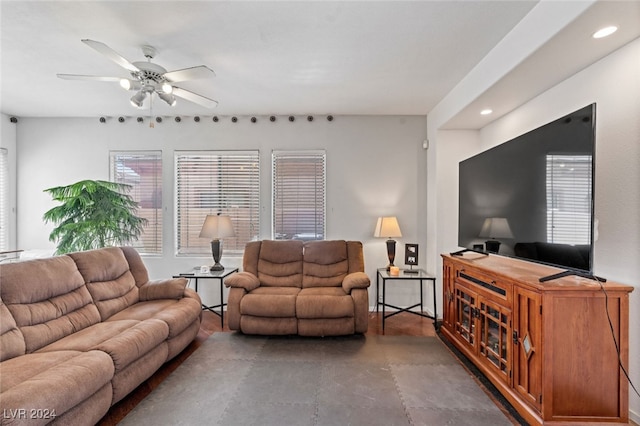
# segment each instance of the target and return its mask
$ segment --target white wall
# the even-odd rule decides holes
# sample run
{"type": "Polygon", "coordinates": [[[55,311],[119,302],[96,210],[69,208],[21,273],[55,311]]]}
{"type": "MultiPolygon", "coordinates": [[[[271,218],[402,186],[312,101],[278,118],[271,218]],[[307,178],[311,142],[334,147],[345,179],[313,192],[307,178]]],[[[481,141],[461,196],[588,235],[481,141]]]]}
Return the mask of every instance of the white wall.
{"type": "Polygon", "coordinates": [[[10,120],[11,117],[5,114],[0,114],[0,148],[4,148],[8,150],[9,179],[9,212],[8,223],[9,229],[8,250],[16,250],[16,172],[16,152],[17,130],[18,123],[11,123],[10,120]]]}
{"type": "MultiPolygon", "coordinates": [[[[636,388],[640,387],[640,261],[640,209],[640,95],[640,38],[622,48],[533,99],[507,115],[482,129],[477,138],[446,132],[438,132],[435,141],[437,154],[433,160],[429,149],[431,172],[437,180],[437,189],[431,181],[428,186],[436,192],[429,201],[438,203],[428,211],[437,211],[433,229],[438,243],[431,254],[435,260],[438,253],[454,250],[456,246],[451,236],[457,235],[457,224],[447,219],[445,211],[454,206],[457,199],[457,181],[446,177],[450,169],[456,169],[462,151],[459,146],[452,146],[452,136],[457,143],[466,145],[471,155],[499,144],[593,102],[597,102],[596,135],[595,214],[599,221],[599,237],[595,245],[594,272],[610,280],[634,286],[630,302],[630,330],[629,371],[636,388]]],[[[632,419],[640,423],[640,397],[630,393],[630,410],[632,419]]],[[[433,134],[430,121],[430,139],[433,134]]]]}
{"type": "MultiPolygon", "coordinates": [[[[83,179],[109,179],[109,150],[163,150],[164,254],[160,257],[144,257],[152,278],[168,277],[197,265],[210,263],[210,257],[198,258],[175,257],[174,252],[174,181],[173,158],[175,150],[236,149],[259,149],[261,160],[261,238],[270,238],[271,151],[277,149],[325,149],[327,154],[327,239],[358,239],[364,243],[366,270],[372,281],[370,296],[371,306],[375,298],[375,268],[387,265],[385,240],[372,238],[376,220],[379,215],[397,215],[404,236],[398,240],[398,257],[403,259],[405,242],[423,244],[418,235],[419,212],[425,210],[425,183],[417,178],[426,159],[426,151],[421,147],[426,136],[425,116],[337,116],[331,123],[324,117],[316,117],[312,123],[299,116],[293,124],[282,116],[274,123],[261,116],[255,125],[243,116],[234,125],[227,116],[215,124],[209,116],[196,123],[187,116],[179,124],[169,117],[153,128],[130,119],[121,124],[114,118],[101,125],[97,119],[24,118],[20,120],[18,142],[18,224],[19,246],[25,249],[54,249],[54,244],[47,240],[53,225],[42,222],[43,213],[55,205],[43,190],[52,186],[65,185],[83,179]]],[[[401,286],[389,294],[400,304],[413,304],[419,293],[417,288],[401,286]]],[[[217,287],[202,284],[201,291],[204,301],[214,303],[218,294],[217,287]]],[[[224,256],[222,263],[227,266],[241,266],[241,259],[224,256]]]]}

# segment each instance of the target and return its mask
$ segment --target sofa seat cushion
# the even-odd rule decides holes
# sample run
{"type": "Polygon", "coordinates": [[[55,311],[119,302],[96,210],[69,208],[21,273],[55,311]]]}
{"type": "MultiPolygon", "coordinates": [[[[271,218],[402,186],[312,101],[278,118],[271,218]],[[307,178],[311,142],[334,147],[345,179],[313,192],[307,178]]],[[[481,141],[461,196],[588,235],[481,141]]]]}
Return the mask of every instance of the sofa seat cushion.
{"type": "Polygon", "coordinates": [[[293,287],[259,287],[246,295],[241,299],[240,306],[240,311],[241,315],[247,315],[259,317],[286,318],[284,317],[296,317],[296,298],[301,289],[293,287]]]}
{"type": "MultiPolygon", "coordinates": [[[[106,353],[99,351],[80,352],[76,351],[60,351],[54,352],[29,354],[8,360],[0,363],[0,387],[2,407],[8,413],[10,409],[25,409],[27,414],[32,410],[49,410],[49,413],[59,416],[81,403],[105,386],[109,385],[114,373],[114,367],[111,359],[106,353]]],[[[52,420],[40,419],[42,424],[52,420]]],[[[6,419],[8,425],[11,422],[6,419]]],[[[15,419],[19,422],[24,420],[15,419]]]]}
{"type": "Polygon", "coordinates": [[[129,320],[113,321],[97,324],[60,340],[39,350],[39,352],[48,352],[60,350],[75,350],[79,351],[100,350],[110,355],[116,368],[116,372],[120,371],[136,360],[162,343],[167,339],[169,331],[166,323],[156,318],[142,321],[129,320]]]}
{"type": "Polygon", "coordinates": [[[126,320],[136,320],[140,321],[153,318],[164,321],[169,326],[169,339],[177,336],[201,316],[201,302],[196,298],[190,298],[186,297],[179,300],[167,299],[154,300],[137,303],[125,309],[110,317],[106,322],[126,320]]]}
{"type": "Polygon", "coordinates": [[[320,319],[354,317],[354,305],[352,297],[346,293],[341,287],[317,287],[315,288],[308,288],[302,289],[298,295],[296,302],[296,309],[297,317],[301,319],[320,319]]]}

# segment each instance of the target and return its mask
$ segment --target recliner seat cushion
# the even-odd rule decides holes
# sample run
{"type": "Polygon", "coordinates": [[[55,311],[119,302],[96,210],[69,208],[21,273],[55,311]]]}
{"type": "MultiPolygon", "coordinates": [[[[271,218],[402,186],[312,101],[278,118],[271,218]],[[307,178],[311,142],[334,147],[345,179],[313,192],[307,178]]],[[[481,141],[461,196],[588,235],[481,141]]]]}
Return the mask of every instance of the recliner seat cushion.
{"type": "Polygon", "coordinates": [[[290,317],[296,317],[296,298],[301,289],[289,287],[261,287],[244,296],[240,302],[240,314],[261,317],[279,318],[290,317]]]}
{"type": "Polygon", "coordinates": [[[132,320],[123,320],[106,323],[102,322],[94,325],[88,328],[65,337],[39,349],[38,352],[51,352],[65,350],[87,351],[99,344],[131,328],[140,323],[140,321],[132,320]]]}
{"type": "Polygon", "coordinates": [[[319,288],[306,288],[301,290],[296,300],[296,314],[299,319],[323,319],[349,317],[354,317],[354,305],[352,297],[344,292],[341,287],[323,287],[319,288]]]}
{"type": "MultiPolygon", "coordinates": [[[[114,373],[114,368],[112,360],[106,353],[99,351],[80,352],[76,351],[60,351],[56,352],[29,354],[8,360],[0,363],[0,390],[3,409],[25,409],[27,414],[32,410],[38,410],[47,409],[59,415],[78,405],[106,386],[109,386],[114,373]]],[[[51,420],[41,419],[42,424],[51,420]]],[[[101,411],[107,412],[103,405],[101,411]]],[[[25,420],[16,419],[17,423],[25,420]]],[[[111,399],[109,394],[109,404],[111,399]]]]}
{"type": "Polygon", "coordinates": [[[109,354],[113,360],[117,372],[122,370],[130,364],[165,341],[169,332],[167,324],[163,321],[156,319],[149,319],[143,321],[127,320],[106,322],[100,323],[58,341],[39,350],[40,353],[64,350],[75,350],[80,351],[99,350],[109,354]]]}
{"type": "Polygon", "coordinates": [[[135,319],[133,320],[158,319],[166,322],[169,328],[169,338],[175,337],[196,321],[201,314],[200,308],[201,304],[199,300],[194,298],[185,297],[179,300],[154,300],[137,303],[119,312],[106,320],[106,322],[135,319]]]}

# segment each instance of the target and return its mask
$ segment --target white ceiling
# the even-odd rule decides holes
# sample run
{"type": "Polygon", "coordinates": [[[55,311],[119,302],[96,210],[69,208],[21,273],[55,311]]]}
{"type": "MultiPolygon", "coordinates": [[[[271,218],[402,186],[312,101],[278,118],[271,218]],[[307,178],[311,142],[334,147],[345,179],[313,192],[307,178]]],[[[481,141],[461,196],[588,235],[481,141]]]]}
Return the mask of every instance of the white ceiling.
{"type": "MultiPolygon", "coordinates": [[[[183,83],[183,87],[219,101],[219,106],[210,110],[181,99],[173,109],[159,100],[153,103],[153,115],[381,114],[400,115],[425,115],[536,5],[536,1],[416,1],[411,2],[243,1],[1,1],[1,74],[0,111],[18,117],[82,117],[147,115],[150,111],[133,108],[128,101],[132,94],[113,83],[60,80],[57,73],[127,77],[129,73],[80,41],[85,38],[101,41],[132,62],[144,60],[140,47],[148,43],[159,51],[154,61],[169,70],[204,64],[216,71],[216,78],[183,83]]],[[[540,50],[541,58],[562,57],[568,49],[579,53],[569,64],[553,66],[532,59],[527,67],[509,74],[509,85],[525,76],[530,87],[544,89],[590,63],[639,35],[639,25],[596,53],[583,52],[574,37],[560,35],[540,50]]],[[[535,94],[530,90],[508,103],[521,103],[535,94]]],[[[471,116],[454,125],[465,127],[471,116]]],[[[505,96],[496,85],[494,96],[505,96]]],[[[628,7],[617,14],[629,16],[628,7]]]]}

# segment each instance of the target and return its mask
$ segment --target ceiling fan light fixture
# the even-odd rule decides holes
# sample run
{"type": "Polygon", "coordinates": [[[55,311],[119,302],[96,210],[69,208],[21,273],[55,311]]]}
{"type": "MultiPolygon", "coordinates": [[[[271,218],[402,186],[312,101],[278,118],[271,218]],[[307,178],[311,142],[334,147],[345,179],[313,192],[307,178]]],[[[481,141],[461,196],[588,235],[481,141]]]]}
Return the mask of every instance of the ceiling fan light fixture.
{"type": "Polygon", "coordinates": [[[171,106],[175,106],[176,102],[176,97],[173,95],[161,92],[157,92],[158,96],[169,105],[171,106]]]}
{"type": "Polygon", "coordinates": [[[173,87],[168,82],[164,82],[161,87],[161,89],[164,93],[169,94],[171,94],[173,91],[173,87]]]}
{"type": "Polygon", "coordinates": [[[135,94],[130,100],[131,103],[134,107],[141,108],[146,97],[146,93],[142,90],[141,90],[135,94]]]}
{"type": "Polygon", "coordinates": [[[142,87],[139,81],[128,79],[124,79],[124,78],[120,80],[120,85],[123,89],[128,90],[140,90],[142,87]]]}

